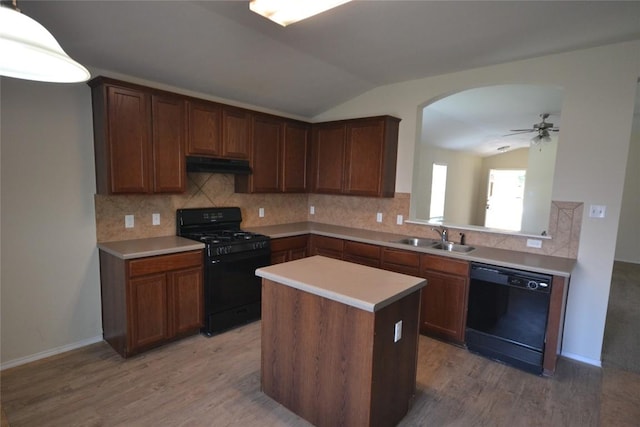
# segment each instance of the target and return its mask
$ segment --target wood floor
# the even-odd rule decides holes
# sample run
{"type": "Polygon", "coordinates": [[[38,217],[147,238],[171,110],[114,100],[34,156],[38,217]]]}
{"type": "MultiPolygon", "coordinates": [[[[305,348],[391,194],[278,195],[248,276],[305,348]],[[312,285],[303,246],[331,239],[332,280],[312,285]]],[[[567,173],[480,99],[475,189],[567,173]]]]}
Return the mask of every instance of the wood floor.
{"type": "MultiPolygon", "coordinates": [[[[104,342],[40,361],[3,371],[0,378],[2,408],[12,426],[309,426],[306,422],[279,405],[260,392],[260,321],[212,338],[195,336],[124,361],[104,342]]],[[[611,368],[600,369],[561,358],[555,378],[537,377],[485,359],[460,348],[421,336],[419,342],[418,391],[413,407],[400,426],[640,426],[640,375],[611,368]]]]}

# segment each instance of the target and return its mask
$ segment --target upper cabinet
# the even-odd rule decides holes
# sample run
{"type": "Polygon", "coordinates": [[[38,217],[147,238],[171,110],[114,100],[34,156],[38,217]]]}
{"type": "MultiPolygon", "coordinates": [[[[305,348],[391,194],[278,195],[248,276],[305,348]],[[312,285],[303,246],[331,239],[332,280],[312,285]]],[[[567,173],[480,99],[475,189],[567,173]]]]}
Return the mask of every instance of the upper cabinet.
{"type": "Polygon", "coordinates": [[[256,113],[252,115],[251,136],[251,147],[250,164],[253,171],[251,175],[236,175],[235,180],[235,191],[245,193],[270,193],[303,192],[307,190],[306,182],[307,176],[308,124],[269,115],[256,113]]]}
{"type": "Polygon", "coordinates": [[[215,157],[221,156],[222,150],[222,106],[216,103],[190,99],[187,102],[187,138],[186,155],[197,155],[215,157]]]}
{"type": "Polygon", "coordinates": [[[160,91],[150,91],[143,87],[128,84],[108,79],[98,78],[91,81],[93,109],[96,175],[97,192],[103,194],[156,193],[183,192],[185,187],[184,142],[184,101],[180,97],[160,91]]]}
{"type": "Polygon", "coordinates": [[[399,119],[388,116],[375,117],[322,123],[313,125],[312,150],[312,165],[311,172],[312,192],[377,197],[393,197],[395,190],[395,180],[399,119]]]}
{"type": "Polygon", "coordinates": [[[220,104],[196,99],[188,99],[187,104],[187,138],[186,153],[190,156],[202,156],[233,159],[248,159],[250,152],[250,120],[251,116],[249,111],[220,104]]]}

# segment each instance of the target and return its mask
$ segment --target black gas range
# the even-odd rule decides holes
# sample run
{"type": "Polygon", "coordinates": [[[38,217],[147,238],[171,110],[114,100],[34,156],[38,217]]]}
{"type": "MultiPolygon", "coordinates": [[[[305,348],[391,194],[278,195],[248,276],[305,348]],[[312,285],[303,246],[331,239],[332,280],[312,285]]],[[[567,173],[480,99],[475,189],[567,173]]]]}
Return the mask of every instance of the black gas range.
{"type": "Polygon", "coordinates": [[[210,336],[239,325],[259,319],[261,314],[261,279],[255,275],[255,270],[270,264],[270,239],[266,236],[245,231],[240,228],[242,218],[240,208],[236,207],[179,209],[176,214],[177,235],[205,243],[204,267],[204,326],[201,331],[210,336]]]}

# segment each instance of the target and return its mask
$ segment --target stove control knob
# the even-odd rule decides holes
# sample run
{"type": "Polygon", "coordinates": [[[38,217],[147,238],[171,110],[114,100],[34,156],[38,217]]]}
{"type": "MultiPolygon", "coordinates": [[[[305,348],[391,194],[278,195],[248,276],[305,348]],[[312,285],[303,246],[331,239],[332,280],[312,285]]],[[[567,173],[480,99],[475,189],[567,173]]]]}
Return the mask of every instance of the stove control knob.
{"type": "Polygon", "coordinates": [[[527,284],[527,288],[534,290],[538,288],[538,283],[536,281],[530,280],[527,284]]]}

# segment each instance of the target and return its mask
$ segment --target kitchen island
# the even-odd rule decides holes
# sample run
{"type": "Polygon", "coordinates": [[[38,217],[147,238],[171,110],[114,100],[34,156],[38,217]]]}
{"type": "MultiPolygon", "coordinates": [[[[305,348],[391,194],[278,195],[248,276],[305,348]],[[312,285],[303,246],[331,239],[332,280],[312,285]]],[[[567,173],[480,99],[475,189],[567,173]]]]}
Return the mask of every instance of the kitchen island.
{"type": "Polygon", "coordinates": [[[263,278],[262,293],[262,337],[261,378],[262,390],[269,396],[316,426],[392,426],[397,424],[408,411],[416,389],[416,375],[420,293],[426,283],[424,279],[318,256],[257,269],[256,274],[263,278]]]}

